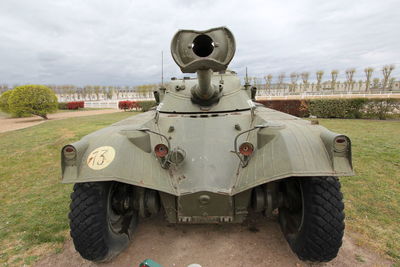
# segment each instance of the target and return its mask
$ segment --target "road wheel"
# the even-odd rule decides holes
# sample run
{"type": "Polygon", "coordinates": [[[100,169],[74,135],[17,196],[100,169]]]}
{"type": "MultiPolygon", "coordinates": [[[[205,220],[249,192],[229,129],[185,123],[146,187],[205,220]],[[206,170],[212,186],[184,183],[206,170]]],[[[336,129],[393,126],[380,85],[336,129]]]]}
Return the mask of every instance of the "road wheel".
{"type": "Polygon", "coordinates": [[[280,184],[284,199],[282,207],[279,208],[279,219],[282,231],[291,248],[301,260],[316,262],[326,262],[331,260],[337,256],[338,251],[342,244],[342,240],[344,232],[344,206],[340,189],[340,184],[337,178],[333,177],[307,177],[303,178],[292,178],[286,179],[280,184]]]}
{"type": "Polygon", "coordinates": [[[94,183],[79,183],[74,185],[74,190],[71,196],[71,200],[69,217],[70,223],[70,232],[76,249],[83,258],[93,261],[99,262],[109,260],[126,248],[133,236],[132,235],[138,220],[138,213],[133,207],[133,186],[115,182],[98,182],[94,183]]]}

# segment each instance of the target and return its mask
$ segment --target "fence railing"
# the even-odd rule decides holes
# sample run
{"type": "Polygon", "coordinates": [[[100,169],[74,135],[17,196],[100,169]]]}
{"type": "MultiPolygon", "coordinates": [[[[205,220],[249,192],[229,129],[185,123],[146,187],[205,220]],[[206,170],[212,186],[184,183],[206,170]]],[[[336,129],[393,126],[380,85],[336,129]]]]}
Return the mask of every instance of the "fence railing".
{"type": "Polygon", "coordinates": [[[352,98],[356,97],[377,98],[389,98],[393,97],[396,98],[400,98],[400,90],[390,91],[375,91],[370,93],[357,91],[331,91],[333,90],[328,91],[308,92],[282,92],[276,91],[258,90],[256,96],[257,99],[272,99],[276,98],[283,99],[296,99],[319,98],[352,98]]]}
{"type": "Polygon", "coordinates": [[[85,107],[90,108],[107,108],[118,109],[118,105],[119,101],[129,100],[132,101],[154,101],[154,98],[149,98],[151,97],[146,98],[140,97],[142,98],[138,98],[134,99],[132,98],[126,99],[127,98],[116,100],[106,100],[88,101],[84,101],[85,103],[85,107]]]}
{"type": "MultiPolygon", "coordinates": [[[[286,99],[297,99],[320,98],[353,98],[357,97],[376,98],[400,98],[400,90],[394,91],[382,91],[370,93],[353,91],[353,92],[338,91],[334,91],[306,92],[268,92],[266,89],[257,91],[256,99],[259,100],[286,99]]],[[[127,99],[125,98],[117,100],[97,100],[85,101],[85,107],[92,108],[109,108],[118,109],[118,102],[123,100],[140,101],[150,101],[155,99],[151,97],[144,98],[143,96],[139,98],[131,98],[127,99]]]]}

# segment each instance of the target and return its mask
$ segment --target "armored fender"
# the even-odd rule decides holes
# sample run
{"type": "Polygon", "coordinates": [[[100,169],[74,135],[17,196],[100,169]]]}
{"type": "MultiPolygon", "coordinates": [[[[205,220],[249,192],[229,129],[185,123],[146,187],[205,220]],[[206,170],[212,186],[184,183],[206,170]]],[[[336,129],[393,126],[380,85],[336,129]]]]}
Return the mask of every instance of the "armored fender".
{"type": "MultiPolygon", "coordinates": [[[[178,196],[201,191],[205,191],[233,195],[261,184],[280,179],[295,176],[353,176],[350,146],[344,151],[335,151],[335,140],[341,136],[350,145],[350,141],[347,137],[332,132],[323,127],[277,111],[258,106],[254,108],[254,120],[251,121],[251,111],[228,112],[212,116],[159,114],[158,123],[155,123],[155,117],[158,111],[152,111],[132,117],[89,135],[78,142],[71,144],[78,150],[78,158],[68,161],[62,153],[63,183],[107,181],[116,181],[157,190],[178,196]],[[166,135],[170,140],[172,148],[182,148],[186,153],[186,158],[181,165],[171,167],[167,170],[162,167],[153,150],[154,146],[160,142],[160,137],[139,130],[143,128],[148,128],[166,135]],[[235,124],[245,130],[261,124],[267,127],[252,132],[242,139],[256,145],[255,151],[246,167],[242,168],[239,158],[233,153],[235,136],[241,132],[235,129],[235,124]],[[99,157],[99,162],[89,161],[92,152],[101,147],[109,147],[115,149],[115,156],[107,167],[99,169],[94,168],[90,165],[102,163],[103,158],[99,157]],[[172,125],[175,131],[168,133],[168,130],[172,125]],[[198,138],[192,135],[195,131],[198,138]]],[[[103,156],[108,157],[108,149],[103,156]]]]}

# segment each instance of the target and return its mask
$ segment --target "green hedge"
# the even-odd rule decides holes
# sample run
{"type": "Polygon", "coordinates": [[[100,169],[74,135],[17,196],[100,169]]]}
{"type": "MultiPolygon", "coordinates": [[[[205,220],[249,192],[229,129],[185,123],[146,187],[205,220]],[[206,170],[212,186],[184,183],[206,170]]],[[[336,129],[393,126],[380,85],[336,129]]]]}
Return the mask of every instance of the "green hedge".
{"type": "Polygon", "coordinates": [[[309,106],[308,104],[310,114],[322,118],[362,118],[363,109],[364,105],[368,102],[368,99],[362,98],[355,98],[353,99],[321,99],[309,100],[309,106]]]}
{"type": "Polygon", "coordinates": [[[400,118],[400,99],[395,99],[392,98],[388,99],[372,99],[367,102],[364,107],[364,117],[367,118],[377,118],[383,120],[387,118],[400,118]]]}
{"type": "Polygon", "coordinates": [[[0,110],[6,113],[10,113],[10,109],[9,107],[8,100],[13,91],[10,90],[5,92],[0,95],[0,110]]]}
{"type": "Polygon", "coordinates": [[[67,104],[66,102],[59,102],[58,105],[58,109],[61,110],[67,110],[68,109],[67,104]]]}
{"type": "Polygon", "coordinates": [[[354,98],[350,99],[323,99],[301,100],[279,100],[257,101],[270,108],[296,116],[303,117],[310,115],[316,116],[320,118],[353,118],[351,119],[364,118],[379,119],[383,120],[389,118],[400,118],[400,99],[388,98],[376,98],[372,99],[362,98],[354,98]]]}
{"type": "Polygon", "coordinates": [[[383,120],[389,118],[394,118],[399,117],[400,109],[400,99],[388,98],[376,98],[372,99],[362,98],[355,98],[353,99],[327,99],[309,100],[309,110],[310,114],[321,118],[370,118],[383,120]]]}
{"type": "Polygon", "coordinates": [[[155,101],[141,101],[137,102],[137,103],[142,111],[145,112],[149,110],[153,107],[157,105],[155,101]]]}

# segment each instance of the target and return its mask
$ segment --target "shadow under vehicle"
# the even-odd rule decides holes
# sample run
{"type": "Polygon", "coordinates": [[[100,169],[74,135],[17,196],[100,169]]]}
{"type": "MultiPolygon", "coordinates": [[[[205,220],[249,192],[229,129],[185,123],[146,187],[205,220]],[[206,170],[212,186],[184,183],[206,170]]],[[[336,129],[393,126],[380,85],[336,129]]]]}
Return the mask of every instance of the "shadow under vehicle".
{"type": "Polygon", "coordinates": [[[226,69],[235,54],[235,40],[233,35],[225,26],[204,31],[180,30],[174,36],[171,45],[171,54],[183,73],[197,73],[197,78],[174,79],[165,86],[154,92],[158,105],[156,109],[131,117],[88,135],[75,143],[67,145],[61,150],[63,183],[75,183],[69,214],[71,234],[76,249],[84,258],[94,261],[107,261],[123,250],[134,236],[134,230],[139,218],[164,212],[169,223],[242,223],[251,209],[269,216],[279,213],[279,222],[284,235],[293,251],[303,260],[318,262],[331,260],[336,256],[341,245],[344,229],[344,209],[338,176],[353,176],[350,139],[345,135],[334,133],[315,123],[267,108],[254,102],[256,88],[247,83],[242,86],[236,72],[226,69]]]}

